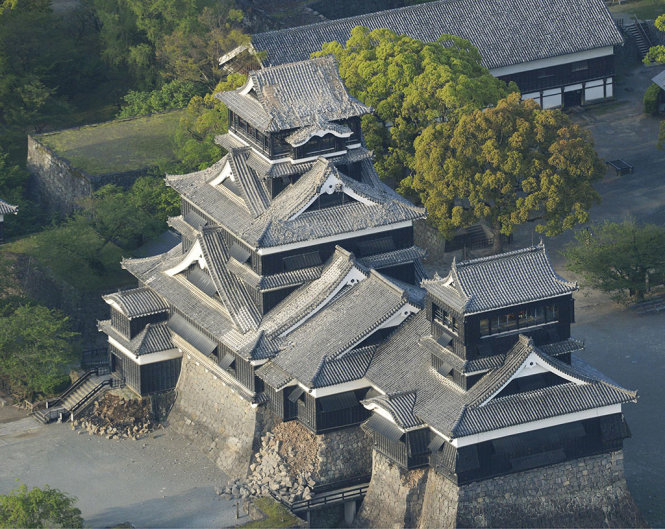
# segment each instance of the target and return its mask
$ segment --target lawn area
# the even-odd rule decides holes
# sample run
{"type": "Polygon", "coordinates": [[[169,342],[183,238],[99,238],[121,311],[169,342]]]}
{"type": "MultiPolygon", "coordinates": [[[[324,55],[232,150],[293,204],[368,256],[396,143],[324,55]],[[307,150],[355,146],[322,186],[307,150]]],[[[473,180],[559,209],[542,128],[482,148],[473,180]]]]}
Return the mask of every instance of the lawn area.
{"type": "Polygon", "coordinates": [[[144,169],[177,160],[173,151],[172,138],[183,111],[179,110],[150,116],[118,120],[38,135],[37,139],[49,147],[57,154],[68,161],[76,168],[82,170],[91,175],[96,175],[144,169]]]}
{"type": "Polygon", "coordinates": [[[289,528],[302,526],[302,521],[291,513],[282,505],[273,499],[268,497],[262,497],[254,500],[254,505],[262,512],[266,515],[265,519],[250,522],[241,526],[243,528],[261,529],[264,528],[289,528]]]}
{"type": "Polygon", "coordinates": [[[639,19],[645,20],[648,19],[655,19],[660,15],[665,13],[665,0],[629,0],[622,3],[609,6],[612,13],[617,13],[634,14],[639,19]]]}
{"type": "Polygon", "coordinates": [[[89,226],[84,232],[75,232],[67,225],[43,231],[3,245],[1,253],[22,254],[33,257],[41,264],[50,268],[56,278],[83,292],[99,292],[133,284],[134,280],[127,272],[121,269],[120,262],[123,256],[123,251],[113,243],[109,243],[98,253],[93,253],[92,248],[99,246],[102,241],[98,234],[89,226]],[[70,247],[67,240],[77,239],[70,247]]]}

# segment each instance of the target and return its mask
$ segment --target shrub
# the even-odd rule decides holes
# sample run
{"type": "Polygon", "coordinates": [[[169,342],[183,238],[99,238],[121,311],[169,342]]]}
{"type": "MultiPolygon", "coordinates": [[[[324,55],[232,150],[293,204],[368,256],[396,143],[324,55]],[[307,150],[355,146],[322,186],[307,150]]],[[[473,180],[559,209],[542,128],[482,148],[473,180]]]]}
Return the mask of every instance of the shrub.
{"type": "Polygon", "coordinates": [[[643,101],[644,109],[645,113],[654,115],[658,114],[658,101],[661,88],[653,82],[647,89],[644,95],[643,101]]]}

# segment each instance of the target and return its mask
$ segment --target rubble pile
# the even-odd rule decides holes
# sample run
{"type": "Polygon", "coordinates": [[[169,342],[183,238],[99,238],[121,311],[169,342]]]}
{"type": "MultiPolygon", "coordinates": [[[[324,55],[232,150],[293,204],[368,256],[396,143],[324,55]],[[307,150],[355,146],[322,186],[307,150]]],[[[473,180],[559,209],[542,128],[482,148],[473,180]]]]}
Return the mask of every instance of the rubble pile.
{"type": "Polygon", "coordinates": [[[90,434],[102,435],[110,439],[117,439],[126,438],[136,440],[150,432],[153,426],[151,419],[151,407],[149,399],[127,399],[107,393],[100,400],[96,401],[88,414],[72,423],[73,428],[81,427],[90,434]]]}
{"type": "Polygon", "coordinates": [[[288,502],[311,499],[313,494],[313,488],[316,484],[315,475],[318,448],[315,436],[294,420],[290,422],[282,423],[263,436],[261,447],[250,467],[250,474],[246,480],[239,478],[229,483],[220,493],[226,498],[238,499],[261,496],[276,495],[288,502]]]}

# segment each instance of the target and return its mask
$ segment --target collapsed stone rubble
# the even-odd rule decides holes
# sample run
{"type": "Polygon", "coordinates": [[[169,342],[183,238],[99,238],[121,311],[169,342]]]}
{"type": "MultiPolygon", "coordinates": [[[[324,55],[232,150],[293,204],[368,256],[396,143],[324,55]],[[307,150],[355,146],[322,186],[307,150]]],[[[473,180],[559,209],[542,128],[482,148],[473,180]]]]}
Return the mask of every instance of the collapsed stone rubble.
{"type": "Polygon", "coordinates": [[[246,479],[236,478],[218,493],[228,499],[244,499],[252,497],[275,495],[288,502],[311,499],[316,480],[317,445],[315,436],[293,421],[277,425],[272,431],[265,434],[261,440],[261,447],[249,468],[250,472],[246,479]]]}
{"type": "Polygon", "coordinates": [[[108,393],[95,402],[89,413],[81,418],[73,421],[72,428],[80,427],[90,434],[105,436],[110,439],[128,439],[137,440],[144,436],[152,430],[154,425],[151,419],[151,406],[150,399],[127,399],[108,393]]]}

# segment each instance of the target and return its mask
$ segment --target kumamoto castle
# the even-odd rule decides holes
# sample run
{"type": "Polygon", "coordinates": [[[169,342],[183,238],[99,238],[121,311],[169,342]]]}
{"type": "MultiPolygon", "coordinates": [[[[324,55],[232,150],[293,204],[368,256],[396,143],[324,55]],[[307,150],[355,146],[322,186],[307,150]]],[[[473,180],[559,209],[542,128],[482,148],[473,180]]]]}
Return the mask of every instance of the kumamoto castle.
{"type": "MultiPolygon", "coordinates": [[[[468,39],[479,48],[486,66],[499,78],[516,81],[525,97],[535,97],[545,108],[600,100],[613,97],[614,46],[623,42],[602,0],[511,0],[501,1],[444,0],[406,8],[255,35],[251,47],[266,53],[262,69],[251,72],[244,87],[216,95],[229,110],[229,131],[217,140],[229,153],[205,171],[167,176],[166,183],[181,195],[181,215],[168,220],[182,241],[167,253],[121,263],[138,280],[138,287],[104,296],[111,318],[98,324],[108,338],[112,374],[140,396],[170,392],[175,398],[168,422],[208,453],[229,476],[245,478],[254,468],[262,441],[276,425],[289,422],[315,445],[313,496],[302,512],[315,508],[315,500],[345,489],[355,493],[344,501],[347,521],[371,527],[634,526],[640,519],[623,476],[623,440],[630,435],[621,407],[637,400],[637,393],[609,379],[576,356],[585,346],[572,335],[575,284],[555,274],[543,244],[494,256],[453,263],[446,277],[428,278],[421,261],[426,252],[414,245],[413,224],[427,214],[380,182],[361,134],[360,119],[372,110],[347,94],[333,58],[308,59],[325,41],[346,41],[353,26],[385,27],[429,42],[448,32],[468,39]]],[[[296,438],[288,450],[299,451],[296,438]]]]}

